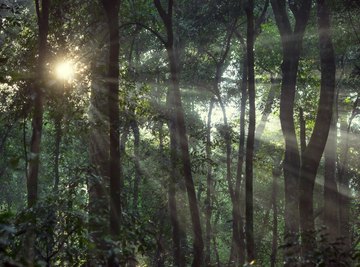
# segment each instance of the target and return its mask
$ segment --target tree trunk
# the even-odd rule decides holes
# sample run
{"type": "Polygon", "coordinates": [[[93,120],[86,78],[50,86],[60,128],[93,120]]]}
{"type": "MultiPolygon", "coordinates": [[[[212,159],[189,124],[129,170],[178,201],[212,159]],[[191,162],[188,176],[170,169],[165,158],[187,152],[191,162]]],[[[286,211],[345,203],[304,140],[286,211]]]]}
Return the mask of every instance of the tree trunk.
{"type": "MultiPolygon", "coordinates": [[[[234,224],[233,226],[232,249],[232,253],[237,252],[237,259],[239,266],[243,266],[245,263],[245,239],[243,229],[243,221],[241,207],[241,201],[240,192],[242,180],[244,158],[245,154],[245,119],[247,96],[247,59],[245,54],[242,64],[242,72],[241,93],[240,116],[240,128],[239,143],[238,154],[237,169],[235,187],[235,201],[233,204],[233,224],[236,223],[238,232],[237,237],[234,236],[234,224]]],[[[230,257],[233,258],[234,256],[230,257]]]]}
{"type": "MultiPolygon", "coordinates": [[[[49,24],[49,14],[50,0],[41,0],[43,1],[35,0],[39,33],[38,38],[38,51],[37,74],[37,78],[32,89],[33,104],[32,125],[32,133],[30,145],[30,156],[31,156],[28,167],[27,182],[27,200],[28,208],[32,208],[36,204],[38,196],[38,179],[40,160],[40,149],[42,133],[43,119],[43,91],[45,86],[45,82],[47,78],[46,67],[46,61],[48,54],[47,40],[49,24]]],[[[27,244],[26,259],[29,266],[33,266],[35,259],[34,243],[36,237],[34,231],[36,221],[32,221],[27,234],[27,244]]]]}
{"type": "Polygon", "coordinates": [[[178,52],[174,41],[173,22],[173,0],[168,0],[168,7],[166,12],[159,0],[154,0],[154,3],[163,22],[166,29],[167,36],[167,40],[164,44],[167,52],[169,63],[171,86],[170,90],[173,90],[173,105],[175,109],[175,120],[179,141],[178,143],[181,154],[181,159],[183,166],[184,178],[188,199],[193,231],[194,240],[193,243],[193,254],[194,256],[192,264],[193,267],[197,267],[203,265],[203,249],[204,245],[203,241],[199,210],[197,201],[195,188],[191,171],[191,165],[188,140],[186,132],[185,118],[181,100],[181,95],[179,85],[179,71],[178,52]]]}
{"type": "Polygon", "coordinates": [[[320,48],[321,76],[321,88],[318,109],[314,129],[307,147],[304,153],[303,160],[300,172],[300,200],[299,204],[300,210],[300,219],[302,250],[302,254],[305,261],[309,258],[309,263],[303,264],[306,266],[314,266],[313,259],[313,253],[316,247],[315,232],[313,205],[313,192],[317,170],[324,150],[331,123],[335,86],[335,59],[330,30],[330,22],[328,10],[324,0],[317,0],[318,27],[320,48]]]}
{"type": "Polygon", "coordinates": [[[254,236],[253,221],[253,156],[254,152],[255,130],[255,88],[254,65],[254,21],[253,10],[254,8],[252,0],[248,0],[248,5],[246,9],[247,21],[247,52],[248,80],[249,112],[249,121],[248,134],[246,148],[246,164],[245,168],[246,176],[246,189],[245,193],[246,217],[246,234],[247,260],[250,264],[255,258],[254,236]]]}
{"type": "MultiPolygon", "coordinates": [[[[109,198],[110,207],[109,226],[110,234],[113,240],[118,240],[120,236],[121,201],[121,189],[122,179],[121,174],[119,133],[120,123],[119,96],[119,50],[120,46],[119,41],[119,18],[120,0],[101,0],[106,14],[109,33],[109,44],[108,78],[107,82],[108,96],[109,128],[109,138],[110,152],[109,161],[110,199],[109,198]]],[[[108,261],[108,266],[119,266],[112,251],[108,261]]]]}
{"type": "Polygon", "coordinates": [[[283,75],[282,79],[280,101],[280,118],[281,126],[285,142],[285,154],[283,163],[283,167],[285,183],[285,238],[286,248],[284,252],[284,256],[285,266],[290,266],[294,264],[290,261],[297,260],[298,252],[297,243],[298,245],[299,217],[299,185],[300,155],[296,135],[294,121],[294,105],[298,67],[304,32],[308,21],[311,7],[311,0],[305,0],[300,2],[295,9],[296,2],[290,2],[290,8],[295,18],[294,31],[292,28],[287,12],[286,0],[271,0],[271,3],[275,17],[276,23],[279,29],[283,51],[283,61],[281,66],[283,75]]]}
{"type": "Polygon", "coordinates": [[[223,68],[222,64],[217,64],[216,72],[215,77],[214,88],[216,96],[217,96],[218,102],[222,111],[225,131],[224,136],[226,148],[226,180],[232,206],[232,239],[233,241],[229,261],[229,266],[234,266],[236,263],[237,256],[239,249],[240,240],[239,235],[237,212],[236,208],[237,204],[235,198],[234,186],[232,177],[231,168],[231,163],[232,165],[231,158],[231,144],[232,142],[230,128],[227,119],[226,108],[222,100],[220,93],[219,86],[221,78],[222,73],[221,69],[223,68]]]}
{"type": "Polygon", "coordinates": [[[189,152],[188,141],[186,133],[186,130],[184,114],[181,102],[181,98],[179,86],[178,73],[176,59],[173,50],[168,50],[168,53],[170,64],[172,86],[172,90],[174,90],[174,99],[177,129],[178,134],[179,138],[179,147],[181,152],[181,156],[183,167],[185,183],[189,204],[194,236],[194,242],[193,246],[194,252],[194,257],[192,265],[194,267],[201,266],[203,261],[203,243],[201,225],[200,221],[200,217],[196,195],[194,183],[192,178],[190,157],[189,152]]]}
{"type": "Polygon", "coordinates": [[[89,146],[89,154],[92,171],[91,175],[88,180],[89,208],[89,234],[95,245],[95,250],[90,252],[88,259],[90,266],[97,265],[106,265],[106,260],[105,251],[107,250],[104,238],[108,234],[107,219],[109,210],[108,207],[108,198],[107,191],[109,184],[108,178],[109,174],[108,161],[109,141],[107,137],[108,131],[108,100],[106,90],[104,87],[102,73],[97,73],[100,71],[95,68],[96,63],[92,63],[91,90],[91,95],[89,113],[90,123],[89,146]]]}
{"type": "Polygon", "coordinates": [[[212,112],[214,104],[214,97],[210,101],[208,116],[207,124],[206,141],[206,156],[208,161],[207,174],[207,186],[206,190],[205,211],[206,222],[205,239],[205,267],[211,267],[211,243],[212,231],[211,227],[212,205],[212,194],[214,193],[213,189],[212,174],[211,151],[211,120],[212,112]]]}
{"type": "Polygon", "coordinates": [[[181,242],[181,232],[179,220],[178,215],[176,199],[176,185],[178,181],[180,176],[179,171],[178,161],[179,159],[177,137],[176,121],[174,108],[175,108],[172,102],[174,98],[173,95],[173,91],[168,90],[167,103],[170,118],[169,119],[170,143],[170,153],[171,171],[169,185],[168,190],[169,212],[170,216],[170,220],[172,227],[173,253],[174,266],[183,267],[185,266],[185,257],[182,249],[181,242]]]}
{"type": "Polygon", "coordinates": [[[303,110],[303,108],[301,108],[299,109],[299,113],[300,131],[300,143],[301,157],[302,157],[306,148],[306,121],[304,117],[303,110]]]}

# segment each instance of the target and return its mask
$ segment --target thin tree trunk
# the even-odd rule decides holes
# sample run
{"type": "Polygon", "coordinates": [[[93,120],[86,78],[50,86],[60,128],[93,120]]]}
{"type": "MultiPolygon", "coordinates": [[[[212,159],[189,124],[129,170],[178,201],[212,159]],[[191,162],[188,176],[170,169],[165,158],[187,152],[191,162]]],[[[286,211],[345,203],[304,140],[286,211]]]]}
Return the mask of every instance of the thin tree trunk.
{"type": "Polygon", "coordinates": [[[172,80],[172,84],[174,92],[175,110],[176,118],[177,130],[179,137],[179,148],[180,148],[184,174],[185,184],[187,192],[189,204],[192,223],[193,228],[194,240],[193,248],[194,250],[193,267],[201,266],[203,261],[203,243],[201,225],[200,220],[200,216],[196,197],[196,193],[194,183],[192,178],[190,157],[189,152],[188,141],[186,133],[186,129],[183,110],[181,102],[181,98],[180,93],[177,67],[175,67],[177,64],[174,55],[174,51],[168,50],[172,80]]]}
{"type": "Polygon", "coordinates": [[[296,136],[294,120],[294,102],[295,98],[297,74],[304,33],[309,17],[311,6],[311,0],[306,0],[302,1],[296,6],[297,2],[290,2],[290,8],[295,18],[294,31],[292,28],[289,18],[285,0],[271,0],[271,3],[275,17],[276,23],[280,32],[283,51],[283,61],[281,66],[283,75],[282,79],[280,101],[280,118],[281,126],[285,142],[285,154],[283,163],[283,167],[285,183],[285,238],[286,248],[284,252],[284,256],[285,266],[292,266],[292,260],[296,260],[299,254],[297,246],[298,242],[299,220],[299,183],[300,157],[298,145],[296,136]]]}
{"type": "MultiPolygon", "coordinates": [[[[122,179],[121,174],[119,134],[120,122],[119,97],[119,50],[120,46],[119,39],[119,18],[120,0],[101,0],[106,14],[109,33],[109,51],[108,74],[107,86],[108,92],[109,131],[109,136],[110,154],[109,159],[110,199],[110,207],[109,226],[110,234],[113,240],[119,239],[120,235],[121,204],[121,189],[122,179]]],[[[110,255],[108,265],[110,267],[119,265],[115,259],[115,255],[110,255]]]]}
{"type": "Polygon", "coordinates": [[[172,225],[173,254],[174,266],[184,267],[185,265],[184,254],[182,250],[181,243],[181,233],[178,215],[176,199],[176,184],[178,181],[180,174],[179,175],[178,160],[179,157],[178,152],[177,134],[176,123],[176,119],[174,115],[174,107],[172,104],[173,95],[171,90],[168,93],[167,102],[170,117],[169,121],[170,141],[170,153],[171,171],[168,192],[169,209],[171,225],[172,225]]]}
{"type": "Polygon", "coordinates": [[[160,1],[161,0],[154,0],[154,3],[163,22],[167,33],[167,39],[164,43],[167,52],[169,63],[171,86],[170,90],[173,90],[173,101],[172,103],[175,109],[175,113],[176,119],[175,119],[177,131],[179,139],[178,145],[180,150],[183,167],[185,186],[186,187],[193,230],[193,259],[192,266],[197,267],[203,265],[203,249],[204,245],[202,235],[202,230],[197,198],[191,171],[191,165],[188,140],[186,132],[186,129],[183,106],[182,108],[181,95],[179,85],[179,63],[178,52],[174,41],[173,22],[173,0],[168,0],[167,12],[165,11],[160,1]]]}
{"type": "Polygon", "coordinates": [[[230,130],[229,125],[227,119],[226,109],[221,97],[219,87],[221,76],[221,72],[222,64],[217,64],[217,68],[215,77],[215,83],[214,88],[223,116],[225,131],[224,136],[226,148],[226,180],[232,206],[232,215],[233,219],[232,224],[232,237],[233,241],[229,261],[229,265],[232,266],[236,264],[237,252],[239,249],[240,238],[239,237],[238,221],[236,215],[236,205],[234,187],[232,178],[231,167],[231,143],[232,143],[230,130]]]}
{"type": "Polygon", "coordinates": [[[212,112],[214,104],[214,100],[213,97],[210,101],[207,124],[206,141],[206,156],[208,161],[207,174],[207,186],[206,191],[205,210],[206,219],[205,242],[205,266],[210,267],[211,265],[211,243],[212,231],[211,227],[212,205],[212,199],[213,189],[212,174],[211,151],[211,120],[212,112]]]}
{"type": "MultiPolygon", "coordinates": [[[[241,185],[242,181],[243,167],[245,152],[245,117],[247,97],[247,58],[248,57],[244,56],[242,67],[241,97],[240,112],[240,127],[239,144],[238,153],[237,170],[235,186],[235,203],[233,203],[233,223],[237,223],[238,237],[234,236],[234,224],[233,226],[232,249],[232,253],[237,252],[238,256],[238,262],[241,267],[245,264],[245,238],[243,230],[243,219],[241,215],[242,214],[240,202],[241,202],[240,193],[241,185]]],[[[229,257],[233,258],[234,256],[229,257]]]]}
{"type": "MultiPolygon", "coordinates": [[[[164,236],[164,226],[166,214],[166,208],[164,208],[160,207],[159,211],[159,231],[158,236],[156,239],[157,247],[153,262],[154,262],[154,266],[161,267],[165,267],[165,254],[164,241],[165,243],[164,236]]],[[[164,154],[164,150],[163,137],[164,139],[163,130],[163,123],[164,122],[160,121],[158,126],[159,136],[159,152],[161,160],[161,162],[166,162],[165,156],[164,154]]],[[[168,197],[170,200],[170,189],[168,192],[168,197]]],[[[168,204],[169,206],[169,212],[171,212],[170,208],[170,204],[168,204]]],[[[175,257],[175,254],[173,250],[174,255],[175,257]]]]}
{"type": "Polygon", "coordinates": [[[254,236],[253,221],[253,156],[254,152],[255,130],[255,88],[254,65],[254,18],[253,13],[254,5],[252,0],[249,0],[248,5],[246,9],[247,21],[247,51],[248,79],[249,112],[249,121],[248,134],[246,148],[246,164],[245,168],[246,176],[246,192],[245,190],[246,197],[245,201],[246,209],[246,236],[247,258],[247,262],[252,262],[255,258],[254,236]]]}
{"type": "Polygon", "coordinates": [[[307,266],[316,266],[311,260],[313,257],[313,253],[316,247],[314,215],[313,208],[313,192],[317,170],[324,150],[331,123],[335,86],[335,73],[336,69],[334,51],[332,43],[329,13],[324,0],[317,0],[318,27],[320,48],[321,76],[321,88],[317,114],[314,129],[308,145],[304,153],[303,160],[300,172],[300,200],[299,204],[300,210],[300,219],[302,250],[302,254],[305,262],[308,257],[310,260],[303,265],[307,266]]]}
{"type": "MultiPolygon", "coordinates": [[[[30,144],[30,152],[31,158],[28,165],[27,184],[27,200],[28,208],[32,208],[36,204],[38,197],[38,180],[40,160],[40,150],[42,133],[43,119],[43,87],[45,86],[46,76],[46,58],[48,53],[47,42],[49,23],[49,14],[50,0],[37,0],[35,1],[38,24],[38,51],[37,74],[37,78],[32,89],[33,104],[32,125],[32,134],[30,144]]],[[[33,266],[35,259],[35,241],[36,237],[34,231],[36,226],[35,221],[31,221],[31,225],[28,230],[26,243],[26,259],[29,266],[33,266]]]]}
{"type": "Polygon", "coordinates": [[[110,158],[109,160],[110,164],[110,172],[109,176],[110,180],[110,231],[114,238],[120,233],[120,225],[119,221],[121,210],[120,194],[121,190],[120,185],[120,158],[119,135],[119,128],[120,124],[119,115],[119,65],[118,61],[119,57],[119,30],[118,32],[119,19],[118,15],[120,3],[119,1],[110,1],[102,0],[107,16],[109,31],[109,57],[108,78],[109,80],[107,85],[108,87],[109,122],[110,158]]]}
{"type": "Polygon", "coordinates": [[[306,121],[303,112],[303,108],[300,108],[299,111],[300,130],[300,145],[301,155],[302,157],[306,148],[306,121]]]}

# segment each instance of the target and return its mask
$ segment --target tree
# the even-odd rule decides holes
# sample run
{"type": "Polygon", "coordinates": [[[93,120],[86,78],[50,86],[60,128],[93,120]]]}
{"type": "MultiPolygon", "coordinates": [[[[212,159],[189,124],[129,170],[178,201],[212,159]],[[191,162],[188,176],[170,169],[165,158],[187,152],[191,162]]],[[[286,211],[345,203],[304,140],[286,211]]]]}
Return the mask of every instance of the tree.
{"type": "MultiPolygon", "coordinates": [[[[330,129],[333,107],[335,84],[335,70],[336,72],[334,50],[332,42],[330,20],[327,5],[324,0],[319,0],[317,3],[318,27],[320,51],[321,73],[321,88],[317,114],[314,129],[308,144],[303,154],[300,172],[300,200],[299,204],[300,210],[300,221],[302,245],[302,251],[303,257],[307,258],[314,250],[316,245],[314,233],[315,229],[313,206],[313,191],[317,170],[325,147],[328,134],[330,129]]],[[[314,264],[309,263],[309,266],[313,266],[314,264]]]]}
{"type": "Polygon", "coordinates": [[[247,4],[246,12],[247,18],[247,81],[248,85],[249,107],[249,124],[247,141],[246,148],[246,164],[245,168],[246,172],[246,192],[246,234],[247,254],[247,258],[248,262],[252,262],[255,258],[254,238],[253,221],[253,159],[255,136],[255,86],[254,63],[254,18],[253,11],[254,7],[253,1],[249,0],[247,4]]]}
{"type": "Polygon", "coordinates": [[[184,177],[188,198],[191,217],[194,237],[193,249],[194,256],[192,264],[192,267],[201,266],[203,261],[203,245],[202,231],[198,206],[194,184],[192,177],[188,141],[186,133],[185,121],[181,99],[179,84],[179,52],[176,46],[175,37],[173,27],[173,1],[169,0],[167,10],[166,12],[159,0],[154,0],[155,6],[165,26],[167,39],[164,43],[165,48],[167,52],[169,62],[171,86],[172,102],[172,106],[174,109],[175,119],[174,117],[178,139],[178,143],[181,153],[181,158],[183,166],[184,177]]]}
{"type": "Polygon", "coordinates": [[[288,257],[295,253],[294,247],[297,242],[296,237],[299,230],[299,182],[300,156],[296,136],[294,120],[294,103],[298,68],[303,37],[310,13],[311,5],[311,1],[307,0],[300,2],[291,2],[289,7],[295,18],[295,24],[293,30],[286,9],[286,1],[282,0],[272,0],[271,2],[277,24],[281,37],[283,60],[281,67],[283,76],[281,85],[280,106],[280,116],[281,126],[285,141],[285,156],[283,165],[285,184],[285,241],[289,244],[289,248],[285,253],[285,260],[288,261],[288,257]]]}
{"type": "MultiPolygon", "coordinates": [[[[43,121],[43,92],[46,86],[46,78],[47,74],[46,67],[48,53],[47,38],[48,33],[50,0],[43,0],[41,1],[37,0],[35,1],[38,24],[38,58],[36,74],[37,73],[33,86],[33,92],[32,92],[34,101],[33,103],[32,134],[30,148],[30,152],[31,158],[28,167],[27,181],[28,199],[28,207],[31,208],[36,204],[38,197],[38,182],[40,158],[40,149],[43,121]]],[[[34,262],[34,235],[31,231],[28,236],[29,240],[27,255],[28,264],[32,266],[34,262]]],[[[35,228],[35,224],[31,226],[35,228]]]]}

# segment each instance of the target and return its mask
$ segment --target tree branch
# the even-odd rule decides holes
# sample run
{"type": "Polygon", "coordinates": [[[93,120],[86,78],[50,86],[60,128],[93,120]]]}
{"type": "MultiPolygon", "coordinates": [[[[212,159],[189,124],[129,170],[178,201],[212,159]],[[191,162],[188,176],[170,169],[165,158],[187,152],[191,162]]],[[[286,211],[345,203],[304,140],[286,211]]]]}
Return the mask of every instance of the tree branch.
{"type": "MultiPolygon", "coordinates": [[[[155,6],[160,16],[165,24],[167,23],[169,14],[166,13],[160,2],[160,0],[153,0],[155,6]]],[[[169,5],[170,3],[173,0],[169,0],[169,5]]]]}
{"type": "Polygon", "coordinates": [[[168,0],[168,11],[167,15],[171,17],[172,16],[173,8],[173,0],[168,0]]]}
{"type": "Polygon", "coordinates": [[[40,0],[34,0],[35,4],[36,13],[39,20],[42,19],[41,16],[40,8],[39,1],[40,0]]]}
{"type": "Polygon", "coordinates": [[[265,0],[267,1],[265,3],[262,11],[261,14],[257,20],[255,26],[255,35],[257,36],[260,32],[260,28],[265,19],[265,15],[266,15],[270,0],[269,2],[269,0],[265,0]]]}
{"type": "Polygon", "coordinates": [[[272,7],[275,17],[276,23],[278,26],[281,36],[291,35],[292,33],[291,25],[287,14],[285,0],[271,0],[271,3],[272,7]]]}
{"type": "Polygon", "coordinates": [[[139,26],[147,30],[156,36],[160,41],[162,43],[165,45],[167,44],[167,42],[160,34],[160,33],[148,26],[140,22],[128,22],[130,23],[125,23],[120,26],[119,29],[126,27],[126,26],[135,25],[139,26]]]}

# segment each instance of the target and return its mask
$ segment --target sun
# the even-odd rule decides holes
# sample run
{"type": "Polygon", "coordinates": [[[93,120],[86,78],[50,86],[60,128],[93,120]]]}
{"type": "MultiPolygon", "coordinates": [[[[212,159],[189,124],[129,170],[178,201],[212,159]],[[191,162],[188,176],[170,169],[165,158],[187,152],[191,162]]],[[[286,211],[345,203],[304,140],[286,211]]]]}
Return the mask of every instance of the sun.
{"type": "Polygon", "coordinates": [[[58,79],[60,79],[66,81],[71,81],[74,75],[74,66],[72,62],[70,61],[62,61],[58,63],[55,68],[55,73],[58,79]]]}

